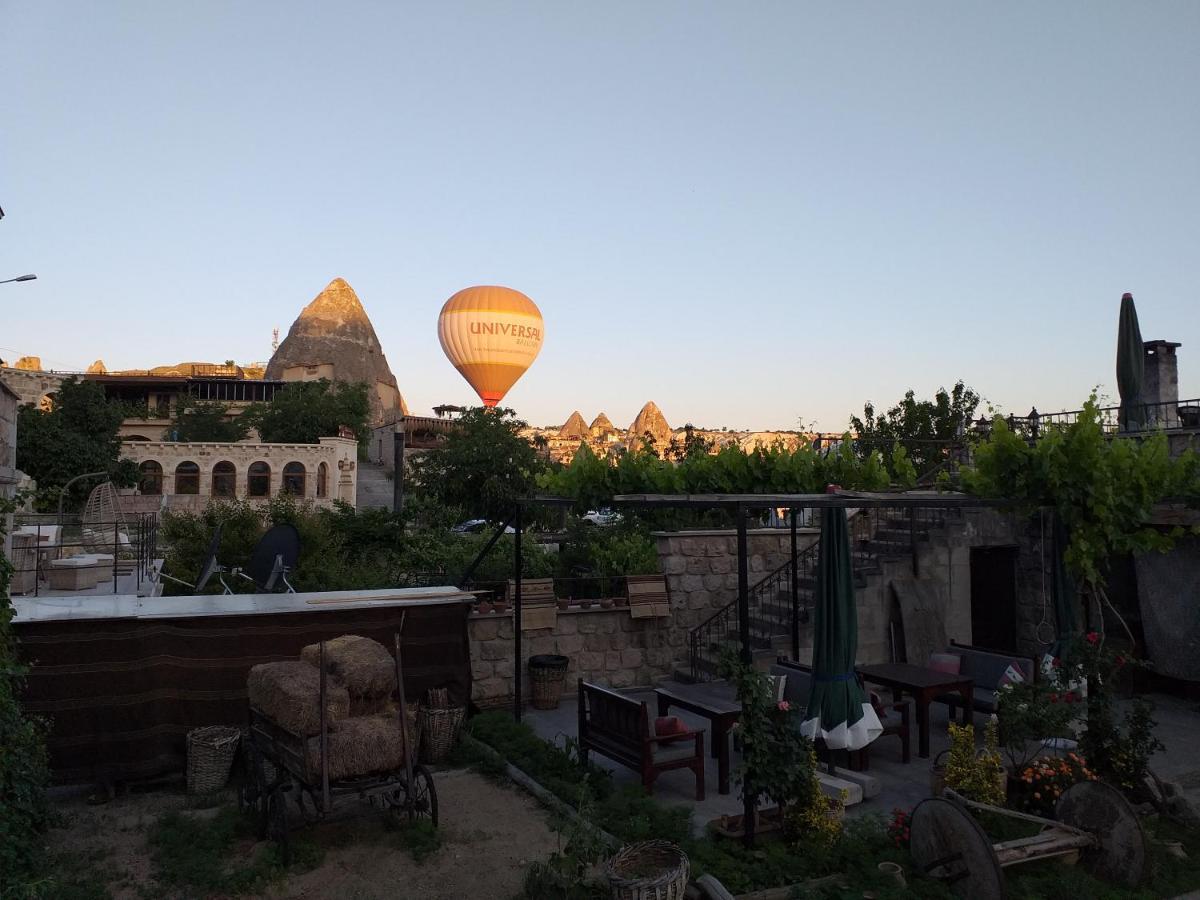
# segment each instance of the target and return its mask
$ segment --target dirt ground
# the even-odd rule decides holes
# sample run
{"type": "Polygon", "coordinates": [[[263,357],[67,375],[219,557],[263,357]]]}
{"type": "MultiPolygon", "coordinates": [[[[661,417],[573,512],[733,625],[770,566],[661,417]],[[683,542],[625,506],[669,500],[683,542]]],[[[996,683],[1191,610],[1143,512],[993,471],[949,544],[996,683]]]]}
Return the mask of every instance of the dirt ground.
{"type": "MultiPolygon", "coordinates": [[[[343,900],[403,897],[424,900],[456,900],[470,897],[508,899],[518,895],[529,862],[548,857],[558,844],[545,811],[529,795],[466,770],[451,770],[435,774],[442,846],[421,863],[386,841],[382,815],[365,804],[349,801],[333,820],[298,831],[325,849],[321,864],[308,871],[291,873],[260,895],[275,900],[298,898],[337,898],[343,900]]],[[[51,849],[66,858],[85,861],[94,882],[105,887],[115,900],[144,900],[148,897],[197,896],[191,892],[170,892],[158,887],[146,837],[161,815],[177,809],[201,819],[218,814],[219,808],[193,810],[182,791],[162,791],[126,794],[103,806],[88,806],[82,797],[61,798],[57,804],[67,826],[51,833],[51,849]]],[[[249,856],[262,848],[249,841],[238,853],[249,856]]]]}

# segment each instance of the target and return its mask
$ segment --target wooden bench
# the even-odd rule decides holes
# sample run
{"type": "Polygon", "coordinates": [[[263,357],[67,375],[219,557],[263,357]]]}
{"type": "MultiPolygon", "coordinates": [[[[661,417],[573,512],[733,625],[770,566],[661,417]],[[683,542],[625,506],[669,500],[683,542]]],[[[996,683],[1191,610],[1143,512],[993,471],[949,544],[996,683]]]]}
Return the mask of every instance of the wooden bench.
{"type": "Polygon", "coordinates": [[[578,682],[578,737],[581,760],[586,766],[589,751],[597,752],[640,773],[643,786],[651,793],[657,776],[664,771],[686,768],[692,770],[696,779],[696,800],[705,800],[704,751],[704,731],[690,731],[660,736],[654,734],[647,704],[597,685],[586,683],[581,678],[578,682]]]}

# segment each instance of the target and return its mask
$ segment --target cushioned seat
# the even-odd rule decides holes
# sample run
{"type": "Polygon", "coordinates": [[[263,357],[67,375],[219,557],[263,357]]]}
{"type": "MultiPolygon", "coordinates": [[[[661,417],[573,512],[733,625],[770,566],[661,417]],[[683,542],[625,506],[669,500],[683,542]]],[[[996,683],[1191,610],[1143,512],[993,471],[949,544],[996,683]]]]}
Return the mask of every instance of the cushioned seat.
{"type": "MultiPolygon", "coordinates": [[[[974,681],[973,707],[977,712],[992,713],[997,711],[997,691],[1010,666],[1019,671],[1026,682],[1035,679],[1035,665],[1033,659],[952,643],[946,652],[958,655],[961,659],[960,673],[974,681]]],[[[954,692],[937,696],[936,700],[949,704],[952,716],[956,706],[961,704],[962,696],[954,692]]]]}

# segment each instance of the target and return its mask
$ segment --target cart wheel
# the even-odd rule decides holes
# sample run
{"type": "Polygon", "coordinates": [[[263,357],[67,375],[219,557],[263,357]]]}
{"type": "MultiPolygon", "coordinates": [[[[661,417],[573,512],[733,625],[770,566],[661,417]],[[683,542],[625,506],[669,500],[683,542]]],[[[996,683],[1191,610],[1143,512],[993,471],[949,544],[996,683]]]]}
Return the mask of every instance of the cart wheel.
{"type": "Polygon", "coordinates": [[[267,795],[265,805],[265,812],[263,819],[264,837],[268,837],[279,844],[283,864],[286,868],[290,863],[290,849],[288,837],[288,828],[286,788],[278,786],[267,795]]]}
{"type": "Polygon", "coordinates": [[[412,785],[403,783],[390,794],[389,801],[389,814],[393,823],[399,826],[420,819],[428,820],[436,828],[438,824],[438,802],[433,778],[423,766],[418,765],[413,768],[412,785]]]}
{"type": "Polygon", "coordinates": [[[1002,900],[1006,895],[1004,876],[991,841],[975,819],[959,805],[941,798],[932,798],[921,802],[913,811],[910,827],[910,848],[916,866],[924,874],[945,881],[956,895],[974,900],[1002,900]]]}
{"type": "Polygon", "coordinates": [[[262,779],[262,767],[257,748],[248,738],[243,740],[242,753],[242,771],[238,791],[238,801],[239,811],[243,813],[251,812],[261,814],[261,805],[264,794],[264,785],[262,779]]]}
{"type": "Polygon", "coordinates": [[[1141,883],[1146,870],[1148,854],[1146,837],[1136,814],[1124,796],[1116,789],[1100,782],[1079,782],[1066,790],[1056,803],[1055,816],[1062,823],[1090,832],[1096,840],[1095,846],[1081,851],[1081,863],[1091,874],[1108,881],[1132,887],[1141,883]]]}

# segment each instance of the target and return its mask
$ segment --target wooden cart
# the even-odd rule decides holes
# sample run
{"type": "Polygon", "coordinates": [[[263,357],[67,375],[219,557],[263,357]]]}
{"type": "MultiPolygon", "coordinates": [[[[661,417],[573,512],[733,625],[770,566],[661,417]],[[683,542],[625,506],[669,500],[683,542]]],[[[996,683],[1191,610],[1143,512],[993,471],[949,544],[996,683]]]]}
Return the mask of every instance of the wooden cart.
{"type": "Polygon", "coordinates": [[[398,823],[426,820],[436,827],[438,823],[438,805],[434,781],[428,771],[416,762],[415,742],[408,725],[400,647],[400,635],[394,635],[397,682],[405,757],[403,765],[396,770],[363,773],[333,781],[329,780],[328,747],[328,723],[326,719],[326,674],[324,641],[320,651],[320,780],[311,781],[305,759],[309,738],[284,729],[259,710],[251,707],[248,740],[244,741],[246,775],[238,795],[242,809],[254,809],[260,817],[260,838],[279,841],[285,866],[290,861],[288,800],[292,799],[301,822],[318,822],[331,813],[337,801],[355,797],[383,810],[390,819],[398,823]]]}

